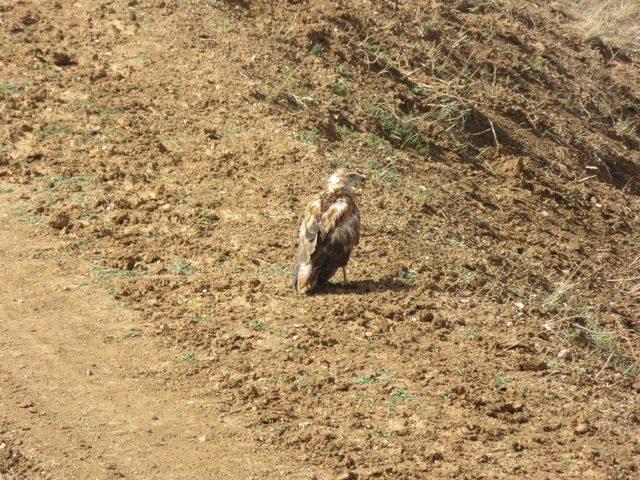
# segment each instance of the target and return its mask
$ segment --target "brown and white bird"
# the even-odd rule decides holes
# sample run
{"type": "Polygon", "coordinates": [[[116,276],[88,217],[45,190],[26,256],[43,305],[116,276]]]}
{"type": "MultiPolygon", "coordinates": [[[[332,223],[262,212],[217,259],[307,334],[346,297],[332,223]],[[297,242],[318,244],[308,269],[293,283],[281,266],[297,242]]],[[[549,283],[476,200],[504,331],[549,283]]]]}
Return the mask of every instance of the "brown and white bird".
{"type": "Polygon", "coordinates": [[[319,197],[308,204],[299,231],[299,243],[296,258],[296,264],[294,280],[294,287],[298,293],[309,293],[315,288],[328,282],[338,269],[342,267],[344,284],[348,282],[346,268],[353,248],[359,243],[360,233],[360,215],[356,202],[354,186],[365,181],[366,177],[359,173],[338,169],[329,178],[326,190],[321,193],[319,197]]]}

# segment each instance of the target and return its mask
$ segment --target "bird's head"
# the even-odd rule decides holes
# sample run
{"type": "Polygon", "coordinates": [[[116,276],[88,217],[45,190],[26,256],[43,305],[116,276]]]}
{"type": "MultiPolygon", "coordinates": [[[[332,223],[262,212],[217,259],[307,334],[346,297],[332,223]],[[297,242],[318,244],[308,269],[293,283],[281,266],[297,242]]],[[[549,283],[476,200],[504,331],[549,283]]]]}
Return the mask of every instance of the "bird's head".
{"type": "Polygon", "coordinates": [[[335,171],[328,179],[328,189],[331,191],[342,188],[351,192],[355,186],[366,181],[366,176],[363,175],[357,172],[347,171],[346,169],[340,168],[335,171]]]}

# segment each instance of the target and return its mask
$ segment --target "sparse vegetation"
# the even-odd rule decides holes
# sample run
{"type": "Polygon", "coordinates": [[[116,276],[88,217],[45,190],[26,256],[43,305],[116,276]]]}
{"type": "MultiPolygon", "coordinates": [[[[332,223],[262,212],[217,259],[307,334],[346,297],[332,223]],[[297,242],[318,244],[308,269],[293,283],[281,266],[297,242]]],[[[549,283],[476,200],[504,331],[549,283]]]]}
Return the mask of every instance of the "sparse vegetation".
{"type": "Polygon", "coordinates": [[[141,334],[140,330],[139,330],[135,328],[129,328],[124,334],[125,338],[135,338],[140,336],[141,334]]]}
{"type": "Polygon", "coordinates": [[[253,322],[252,322],[248,325],[250,329],[258,331],[265,331],[268,329],[268,325],[265,322],[257,320],[253,322]]]}
{"type": "Polygon", "coordinates": [[[578,15],[580,27],[584,33],[585,37],[597,36],[619,47],[640,51],[640,6],[637,2],[624,0],[563,0],[578,15]]]}
{"type": "MultiPolygon", "coordinates": [[[[233,438],[244,457],[258,451],[260,462],[246,462],[247,477],[328,475],[343,478],[581,478],[633,478],[638,372],[639,218],[640,71],[633,45],[637,26],[628,2],[494,0],[446,2],[271,2],[174,0],[94,4],[81,0],[76,8],[56,8],[55,2],[10,2],[0,35],[4,69],[0,85],[0,167],[7,231],[21,231],[14,245],[40,244],[26,256],[7,254],[9,278],[21,278],[20,265],[60,263],[33,277],[39,295],[22,295],[23,281],[8,295],[10,314],[25,312],[24,322],[2,322],[10,352],[39,339],[42,316],[50,351],[7,358],[6,367],[21,402],[23,379],[47,380],[32,371],[61,341],[65,362],[53,362],[62,371],[88,362],[75,353],[95,341],[103,348],[90,370],[100,384],[109,364],[132,363],[111,371],[115,401],[136,393],[131,414],[147,419],[157,413],[150,434],[117,427],[122,442],[110,443],[101,419],[84,418],[78,435],[66,435],[72,453],[87,450],[77,442],[91,429],[96,449],[117,460],[117,470],[153,477],[155,463],[171,478],[171,464],[158,459],[176,447],[171,419],[190,416],[182,444],[203,454],[188,456],[194,472],[219,467],[207,452],[220,452],[219,438],[233,438]],[[307,297],[292,294],[292,261],[302,209],[331,170],[340,167],[366,174],[368,182],[357,189],[362,223],[360,243],[351,255],[348,286],[338,270],[330,287],[307,297]],[[96,288],[110,296],[89,330],[59,327],[72,299],[92,299],[96,288]],[[125,450],[140,451],[153,444],[150,461],[136,466],[125,450]],[[579,24],[593,6],[595,34],[579,24]],[[47,283],[53,283],[55,302],[39,300],[47,283]],[[47,282],[48,271],[70,276],[68,282],[47,282]],[[626,11],[618,26],[607,25],[615,10],[626,11]],[[70,218],[61,230],[53,224],[59,214],[70,218]],[[273,452],[292,462],[275,466],[273,452]]],[[[71,425],[82,408],[72,394],[65,409],[40,394],[43,416],[9,408],[9,434],[52,420],[71,425]]],[[[37,438],[47,427],[30,429],[47,457],[60,451],[37,438]]],[[[73,371],[64,378],[72,388],[80,379],[73,371]]],[[[71,455],[57,476],[80,457],[71,455]]]]}
{"type": "Polygon", "coordinates": [[[198,360],[197,352],[196,352],[192,350],[185,352],[183,355],[183,360],[188,363],[196,363],[198,360]]]}
{"type": "Polygon", "coordinates": [[[183,276],[187,276],[192,275],[193,271],[188,262],[188,261],[181,259],[176,259],[169,265],[169,270],[171,273],[183,276]]]}

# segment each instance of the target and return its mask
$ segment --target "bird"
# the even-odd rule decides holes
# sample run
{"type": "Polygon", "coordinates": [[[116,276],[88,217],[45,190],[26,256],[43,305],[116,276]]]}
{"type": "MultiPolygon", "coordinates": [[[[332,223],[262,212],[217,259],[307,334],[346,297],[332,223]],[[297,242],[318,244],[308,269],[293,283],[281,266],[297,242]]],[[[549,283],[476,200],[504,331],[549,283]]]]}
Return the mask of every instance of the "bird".
{"type": "Polygon", "coordinates": [[[306,206],[304,217],[300,225],[294,277],[294,289],[299,294],[312,293],[316,288],[326,284],[339,268],[342,268],[344,285],[348,284],[346,267],[353,249],[359,243],[361,219],[356,200],[355,187],[359,184],[364,184],[366,176],[357,172],[350,172],[343,168],[339,168],[328,177],[326,189],[306,206]]]}

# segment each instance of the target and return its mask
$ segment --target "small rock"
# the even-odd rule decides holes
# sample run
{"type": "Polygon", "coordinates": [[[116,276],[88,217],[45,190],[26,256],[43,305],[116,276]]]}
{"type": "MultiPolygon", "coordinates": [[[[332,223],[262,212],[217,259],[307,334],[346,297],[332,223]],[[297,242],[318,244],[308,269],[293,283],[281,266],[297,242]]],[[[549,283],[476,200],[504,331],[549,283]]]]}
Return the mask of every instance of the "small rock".
{"type": "Polygon", "coordinates": [[[70,219],[69,215],[63,212],[59,212],[52,217],[49,221],[49,225],[53,228],[58,230],[62,230],[64,228],[69,225],[70,219]]]}
{"type": "Polygon", "coordinates": [[[199,436],[198,439],[199,442],[204,443],[207,439],[206,435],[201,435],[203,436],[199,436]]]}

